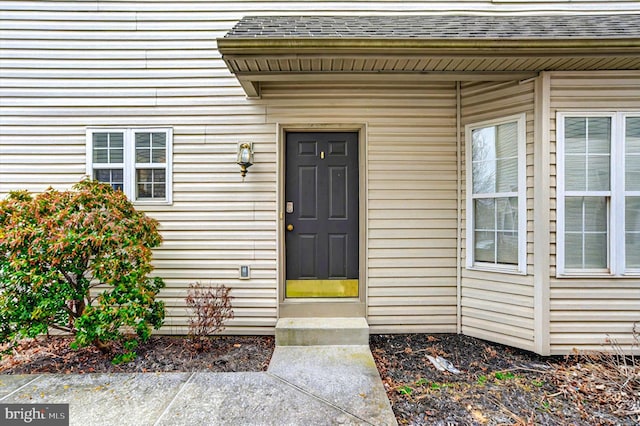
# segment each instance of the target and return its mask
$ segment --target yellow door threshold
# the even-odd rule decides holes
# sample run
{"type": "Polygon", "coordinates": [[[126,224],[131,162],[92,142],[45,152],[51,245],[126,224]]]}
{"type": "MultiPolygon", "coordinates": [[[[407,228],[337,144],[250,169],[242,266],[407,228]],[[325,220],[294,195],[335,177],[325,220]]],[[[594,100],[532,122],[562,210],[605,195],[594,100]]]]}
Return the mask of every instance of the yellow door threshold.
{"type": "Polygon", "coordinates": [[[286,298],[301,298],[322,297],[326,298],[335,297],[358,297],[358,279],[332,280],[286,280],[286,298]]]}

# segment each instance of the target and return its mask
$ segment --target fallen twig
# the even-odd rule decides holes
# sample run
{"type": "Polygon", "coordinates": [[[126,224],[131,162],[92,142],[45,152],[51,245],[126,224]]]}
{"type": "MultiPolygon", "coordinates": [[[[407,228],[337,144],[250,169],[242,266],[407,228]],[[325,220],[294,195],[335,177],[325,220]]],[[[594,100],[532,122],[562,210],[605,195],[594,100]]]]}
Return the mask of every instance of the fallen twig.
{"type": "Polygon", "coordinates": [[[515,421],[517,425],[522,425],[524,426],[533,425],[533,419],[529,419],[529,421],[525,420],[521,417],[514,413],[500,401],[492,396],[488,398],[493,402],[505,413],[515,421]]]}
{"type": "Polygon", "coordinates": [[[525,371],[536,372],[541,374],[545,374],[549,371],[547,371],[536,369],[526,367],[518,366],[519,367],[514,367],[509,369],[501,370],[499,371],[504,372],[519,371],[525,371]]]}
{"type": "Polygon", "coordinates": [[[632,410],[630,411],[624,410],[619,410],[614,413],[616,414],[628,416],[631,415],[640,414],[640,409],[636,410],[632,410]]]}

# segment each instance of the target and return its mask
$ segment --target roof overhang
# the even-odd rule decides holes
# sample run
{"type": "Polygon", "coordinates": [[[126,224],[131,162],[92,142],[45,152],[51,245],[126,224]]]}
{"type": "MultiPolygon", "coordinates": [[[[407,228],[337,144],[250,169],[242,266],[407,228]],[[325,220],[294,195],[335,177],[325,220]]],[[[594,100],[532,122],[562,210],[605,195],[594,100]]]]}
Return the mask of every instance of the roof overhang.
{"type": "Polygon", "coordinates": [[[217,39],[218,47],[228,68],[238,79],[248,96],[259,97],[262,84],[272,81],[303,81],[307,82],[380,80],[399,79],[403,81],[414,80],[513,80],[531,77],[544,70],[567,70],[576,71],[599,70],[640,70],[640,37],[561,38],[532,39],[528,38],[392,38],[364,37],[360,38],[287,36],[278,38],[254,36],[250,37],[228,37],[217,39]]]}

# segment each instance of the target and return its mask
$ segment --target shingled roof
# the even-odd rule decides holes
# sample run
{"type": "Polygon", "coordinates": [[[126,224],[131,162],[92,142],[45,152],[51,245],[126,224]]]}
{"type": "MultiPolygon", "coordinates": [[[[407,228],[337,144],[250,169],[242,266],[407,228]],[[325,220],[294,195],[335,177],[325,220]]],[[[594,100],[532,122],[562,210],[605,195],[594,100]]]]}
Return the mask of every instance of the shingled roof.
{"type": "Polygon", "coordinates": [[[640,14],[616,15],[442,15],[382,16],[248,16],[239,21],[225,37],[234,39],[241,38],[391,38],[414,39],[559,39],[640,38],[640,14]]]}
{"type": "Polygon", "coordinates": [[[231,72],[235,74],[247,94],[254,97],[260,96],[262,85],[277,81],[361,81],[364,75],[370,79],[446,79],[459,81],[525,79],[544,71],[640,70],[640,14],[621,14],[599,15],[577,15],[422,15],[400,16],[249,16],[241,19],[225,37],[217,39],[218,49],[231,72]]]}

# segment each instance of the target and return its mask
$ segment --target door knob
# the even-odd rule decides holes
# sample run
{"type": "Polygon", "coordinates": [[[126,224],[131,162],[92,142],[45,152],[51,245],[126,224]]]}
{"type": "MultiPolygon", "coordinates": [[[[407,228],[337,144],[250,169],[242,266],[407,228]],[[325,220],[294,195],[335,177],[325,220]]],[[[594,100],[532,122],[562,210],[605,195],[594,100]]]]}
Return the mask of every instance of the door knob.
{"type": "Polygon", "coordinates": [[[290,231],[291,231],[295,228],[294,227],[292,224],[288,224],[287,226],[287,230],[290,231]]]}

